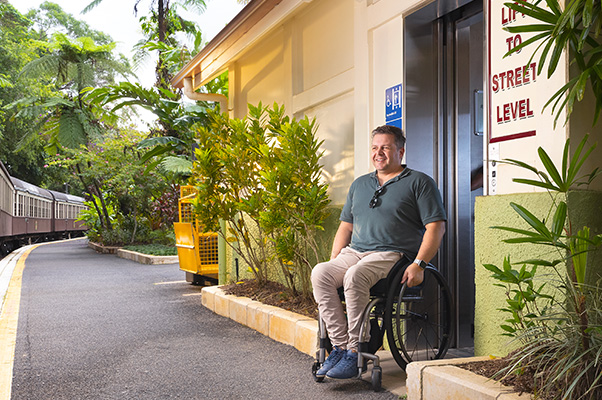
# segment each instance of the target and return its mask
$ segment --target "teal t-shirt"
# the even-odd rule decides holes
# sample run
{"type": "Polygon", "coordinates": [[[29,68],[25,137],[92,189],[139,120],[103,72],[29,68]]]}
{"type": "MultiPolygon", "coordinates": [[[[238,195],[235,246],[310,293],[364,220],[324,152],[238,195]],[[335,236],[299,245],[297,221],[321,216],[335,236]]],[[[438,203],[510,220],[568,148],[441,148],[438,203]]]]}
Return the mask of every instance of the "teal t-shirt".
{"type": "Polygon", "coordinates": [[[357,178],[351,185],[345,204],[341,213],[340,220],[354,224],[350,247],[360,252],[373,251],[397,251],[402,252],[411,258],[415,257],[421,244],[426,224],[433,222],[447,219],[439,191],[433,179],[425,174],[406,167],[399,175],[385,183],[374,207],[370,209],[369,205],[379,185],[376,171],[357,178]]]}

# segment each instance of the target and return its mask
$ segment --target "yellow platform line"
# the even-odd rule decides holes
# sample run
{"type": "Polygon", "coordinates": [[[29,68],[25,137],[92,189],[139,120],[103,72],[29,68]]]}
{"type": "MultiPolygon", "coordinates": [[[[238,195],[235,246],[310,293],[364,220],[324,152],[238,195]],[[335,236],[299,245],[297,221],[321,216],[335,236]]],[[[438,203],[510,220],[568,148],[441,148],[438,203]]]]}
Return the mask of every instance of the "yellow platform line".
{"type": "Polygon", "coordinates": [[[34,245],[25,251],[19,258],[12,275],[6,295],[5,301],[0,318],[0,400],[9,400],[11,394],[12,378],[15,350],[19,311],[21,293],[22,277],[26,259],[30,252],[40,245],[34,245]]]}

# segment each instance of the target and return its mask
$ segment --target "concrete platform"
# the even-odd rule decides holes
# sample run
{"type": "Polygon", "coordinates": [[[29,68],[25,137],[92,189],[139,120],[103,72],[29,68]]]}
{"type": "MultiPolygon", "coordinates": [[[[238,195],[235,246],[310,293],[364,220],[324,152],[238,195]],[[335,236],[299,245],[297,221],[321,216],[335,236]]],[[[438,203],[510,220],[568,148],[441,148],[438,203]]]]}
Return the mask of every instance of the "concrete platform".
{"type": "MultiPolygon", "coordinates": [[[[227,294],[217,286],[202,288],[202,304],[209,309],[225,317],[230,318],[263,334],[277,341],[291,345],[300,351],[311,356],[315,357],[317,351],[318,323],[315,319],[311,318],[272,306],[266,305],[250,299],[227,294]]],[[[385,389],[399,396],[404,396],[406,392],[406,374],[396,363],[390,352],[384,350],[377,353],[380,357],[383,374],[382,384],[385,389]]],[[[370,380],[370,370],[364,376],[364,380],[370,380]]]]}
{"type": "MultiPolygon", "coordinates": [[[[377,352],[380,358],[383,375],[382,385],[384,389],[409,400],[521,400],[530,399],[530,395],[524,394],[520,395],[499,383],[455,366],[462,363],[487,359],[487,357],[471,357],[473,349],[451,349],[448,353],[448,359],[409,363],[406,372],[399,368],[388,349],[377,352]]],[[[300,351],[314,357],[317,350],[318,322],[311,318],[272,306],[266,305],[248,298],[228,295],[218,286],[202,288],[202,305],[220,315],[232,319],[261,333],[277,341],[291,345],[300,351]]],[[[362,378],[370,381],[370,369],[362,378]]]]}

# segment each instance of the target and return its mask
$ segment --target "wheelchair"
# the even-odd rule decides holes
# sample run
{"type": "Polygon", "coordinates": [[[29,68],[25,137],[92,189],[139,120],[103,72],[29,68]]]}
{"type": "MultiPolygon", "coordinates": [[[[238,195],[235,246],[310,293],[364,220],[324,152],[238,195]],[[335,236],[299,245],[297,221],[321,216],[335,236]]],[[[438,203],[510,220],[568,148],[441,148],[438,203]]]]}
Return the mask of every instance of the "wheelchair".
{"type": "MultiPolygon", "coordinates": [[[[404,255],[393,267],[386,278],[380,280],[370,289],[370,300],[363,313],[360,331],[360,341],[358,351],[358,379],[368,370],[368,362],[372,363],[371,383],[374,391],[380,391],[382,387],[382,370],[379,357],[375,353],[382,347],[385,333],[391,353],[397,364],[404,370],[409,362],[439,359],[444,357],[451,344],[453,328],[453,303],[451,294],[446,281],[438,270],[430,263],[425,269],[423,282],[419,285],[411,288],[401,282],[405,270],[412,262],[404,255]]],[[[332,348],[323,320],[319,318],[318,340],[319,344],[315,362],[312,366],[312,374],[316,382],[322,382],[324,378],[315,376],[332,348]]],[[[344,303],[343,288],[339,288],[339,295],[344,303]]]]}

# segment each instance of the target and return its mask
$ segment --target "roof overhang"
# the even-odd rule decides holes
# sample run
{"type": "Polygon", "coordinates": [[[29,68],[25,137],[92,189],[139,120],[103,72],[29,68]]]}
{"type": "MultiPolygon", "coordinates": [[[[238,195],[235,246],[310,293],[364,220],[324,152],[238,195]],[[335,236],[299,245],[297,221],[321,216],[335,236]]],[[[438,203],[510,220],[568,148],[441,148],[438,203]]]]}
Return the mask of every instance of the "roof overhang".
{"type": "Polygon", "coordinates": [[[253,0],[242,9],[196,56],[173,77],[171,84],[177,88],[183,88],[185,78],[192,78],[193,91],[228,68],[228,63],[250,45],[256,41],[299,7],[313,0],[253,0]]]}

